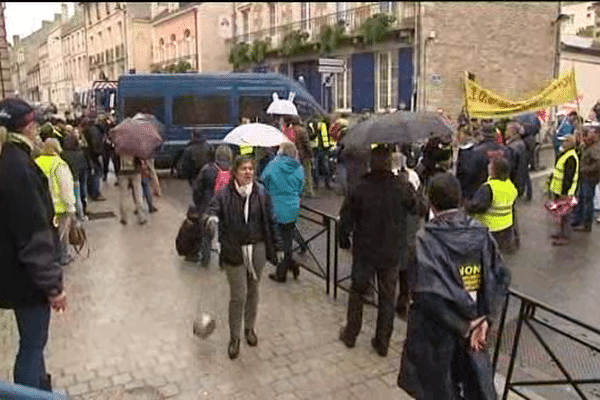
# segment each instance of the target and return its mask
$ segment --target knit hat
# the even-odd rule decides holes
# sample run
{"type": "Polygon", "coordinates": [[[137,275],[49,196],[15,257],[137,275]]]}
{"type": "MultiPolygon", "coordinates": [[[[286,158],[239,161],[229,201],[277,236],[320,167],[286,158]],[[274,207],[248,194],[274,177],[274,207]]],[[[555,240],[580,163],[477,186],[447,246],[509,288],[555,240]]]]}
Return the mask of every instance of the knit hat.
{"type": "Polygon", "coordinates": [[[0,124],[6,127],[10,131],[19,131],[33,121],[38,121],[39,117],[34,109],[26,102],[20,99],[14,98],[8,98],[0,101],[0,124]]]}

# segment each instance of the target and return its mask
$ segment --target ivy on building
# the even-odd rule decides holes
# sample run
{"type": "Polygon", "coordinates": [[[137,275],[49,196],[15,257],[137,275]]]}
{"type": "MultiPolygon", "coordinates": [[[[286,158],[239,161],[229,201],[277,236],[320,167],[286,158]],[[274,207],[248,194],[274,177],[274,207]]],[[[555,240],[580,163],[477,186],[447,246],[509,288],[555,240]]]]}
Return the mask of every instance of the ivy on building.
{"type": "Polygon", "coordinates": [[[326,26],[322,31],[320,37],[320,50],[322,54],[330,54],[340,47],[342,42],[345,37],[344,33],[345,29],[345,25],[344,21],[339,21],[336,25],[332,26],[326,26]]]}
{"type": "Polygon", "coordinates": [[[250,46],[248,43],[243,42],[241,43],[237,43],[233,45],[230,51],[229,58],[229,62],[233,67],[237,71],[243,69],[248,66],[251,62],[249,54],[250,46]]]}
{"type": "Polygon", "coordinates": [[[302,32],[298,30],[289,32],[285,35],[282,41],[281,51],[283,55],[288,56],[293,56],[303,54],[310,50],[311,45],[307,45],[307,41],[309,37],[308,32],[302,32]]]}
{"type": "Polygon", "coordinates": [[[396,19],[394,16],[383,14],[375,14],[364,21],[359,28],[360,33],[364,44],[370,45],[383,42],[389,38],[391,31],[391,27],[396,19]]]}
{"type": "Polygon", "coordinates": [[[255,40],[252,45],[249,52],[249,59],[253,62],[258,64],[262,63],[265,59],[270,46],[269,42],[265,40],[255,40]]]}

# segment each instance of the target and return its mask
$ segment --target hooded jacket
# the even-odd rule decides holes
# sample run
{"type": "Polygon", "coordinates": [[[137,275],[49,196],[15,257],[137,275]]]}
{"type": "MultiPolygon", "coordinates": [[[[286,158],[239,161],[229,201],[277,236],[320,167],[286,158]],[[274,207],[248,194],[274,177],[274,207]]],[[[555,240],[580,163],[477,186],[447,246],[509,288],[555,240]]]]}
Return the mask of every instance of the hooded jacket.
{"type": "Polygon", "coordinates": [[[297,220],[300,209],[300,199],[304,186],[304,170],[301,164],[294,158],[284,155],[278,155],[267,164],[261,176],[261,180],[271,197],[276,222],[283,224],[294,222],[297,220]]]}
{"type": "Polygon", "coordinates": [[[596,140],[594,143],[584,148],[582,152],[581,161],[581,177],[595,184],[600,183],[600,140],[596,140]]]}
{"type": "Polygon", "coordinates": [[[58,295],[62,290],[62,271],[57,262],[56,246],[58,239],[57,233],[52,224],[54,213],[47,178],[31,158],[32,146],[20,135],[12,134],[2,148],[0,161],[0,308],[13,308],[19,306],[46,303],[49,295],[58,295]]]}
{"type": "Polygon", "coordinates": [[[478,388],[481,399],[495,399],[491,362],[486,352],[474,352],[469,349],[465,338],[468,334],[470,321],[480,316],[496,319],[508,288],[510,275],[488,229],[478,221],[456,209],[437,216],[426,224],[417,235],[417,251],[418,267],[416,275],[416,284],[413,290],[415,296],[409,312],[407,333],[398,380],[399,386],[418,399],[445,399],[454,400],[459,398],[455,392],[455,374],[464,374],[462,378],[469,380],[478,388]]]}

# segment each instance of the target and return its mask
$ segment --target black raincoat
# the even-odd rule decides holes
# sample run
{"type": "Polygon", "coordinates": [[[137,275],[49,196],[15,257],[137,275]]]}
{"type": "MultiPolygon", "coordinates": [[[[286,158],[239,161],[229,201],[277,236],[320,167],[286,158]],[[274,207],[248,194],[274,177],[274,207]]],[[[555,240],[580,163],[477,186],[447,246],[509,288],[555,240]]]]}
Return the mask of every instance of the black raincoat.
{"type": "Polygon", "coordinates": [[[462,400],[458,393],[462,389],[466,400],[496,399],[490,358],[486,351],[476,352],[469,349],[467,339],[470,321],[484,315],[491,321],[497,317],[509,284],[510,276],[489,230],[478,221],[455,209],[437,216],[417,233],[417,256],[418,262],[414,300],[409,310],[407,335],[402,356],[398,385],[418,400],[462,400]]]}

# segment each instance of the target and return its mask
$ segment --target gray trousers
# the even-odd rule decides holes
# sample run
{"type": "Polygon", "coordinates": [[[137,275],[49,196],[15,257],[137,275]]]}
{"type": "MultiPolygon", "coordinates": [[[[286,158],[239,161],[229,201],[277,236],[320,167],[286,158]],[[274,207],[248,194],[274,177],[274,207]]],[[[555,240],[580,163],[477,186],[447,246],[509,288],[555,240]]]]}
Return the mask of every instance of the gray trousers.
{"type": "Polygon", "coordinates": [[[253,279],[244,265],[238,265],[222,264],[226,273],[230,288],[229,317],[230,339],[241,339],[242,315],[244,318],[244,325],[245,329],[254,329],[257,312],[259,297],[258,291],[261,274],[266,261],[266,252],[264,243],[256,243],[253,249],[253,265],[257,274],[258,280],[253,279]]]}
{"type": "Polygon", "coordinates": [[[119,184],[120,217],[122,221],[127,221],[128,208],[126,204],[127,200],[129,197],[129,185],[131,182],[133,189],[133,194],[134,208],[137,212],[138,223],[142,223],[146,221],[145,211],[142,206],[142,196],[141,175],[139,172],[134,174],[117,174],[117,180],[119,184]]]}

